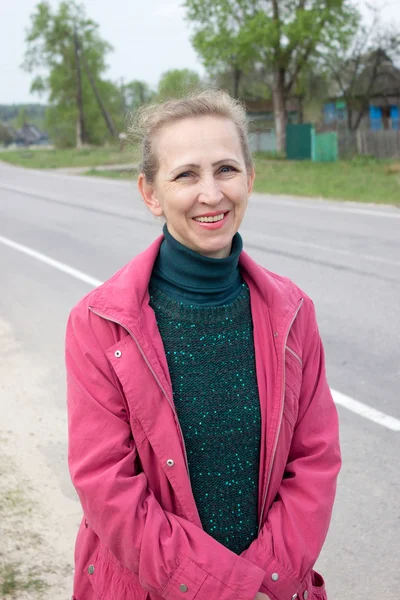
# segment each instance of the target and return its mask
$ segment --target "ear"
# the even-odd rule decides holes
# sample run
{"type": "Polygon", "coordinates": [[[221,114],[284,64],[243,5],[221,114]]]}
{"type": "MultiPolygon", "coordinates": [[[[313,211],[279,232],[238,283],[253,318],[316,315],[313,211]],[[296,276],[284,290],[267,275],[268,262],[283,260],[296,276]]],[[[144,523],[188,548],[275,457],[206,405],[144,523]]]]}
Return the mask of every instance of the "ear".
{"type": "Polygon", "coordinates": [[[255,171],[254,167],[253,167],[251,172],[247,175],[247,180],[248,194],[250,195],[252,191],[254,183],[255,175],[255,171]]]}
{"type": "Polygon", "coordinates": [[[143,173],[139,173],[137,184],[140,193],[143,199],[145,204],[150,211],[155,216],[159,217],[163,215],[163,209],[158,199],[156,191],[154,185],[148,182],[145,177],[143,173]]]}

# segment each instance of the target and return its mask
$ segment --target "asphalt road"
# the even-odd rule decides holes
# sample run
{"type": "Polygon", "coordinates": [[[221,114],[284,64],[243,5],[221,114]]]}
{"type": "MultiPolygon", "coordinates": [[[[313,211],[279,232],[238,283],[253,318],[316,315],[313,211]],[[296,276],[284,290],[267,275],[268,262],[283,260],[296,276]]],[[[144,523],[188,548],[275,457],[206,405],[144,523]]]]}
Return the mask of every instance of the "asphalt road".
{"type": "MultiPolygon", "coordinates": [[[[46,372],[40,398],[30,399],[29,372],[24,372],[13,384],[26,403],[37,402],[37,423],[31,419],[30,428],[41,427],[40,444],[34,438],[25,446],[44,458],[52,480],[52,489],[74,502],[75,498],[69,482],[66,465],[65,398],[63,342],[66,319],[72,306],[90,289],[89,285],[9,245],[8,240],[32,249],[100,280],[105,280],[156,237],[162,226],[150,216],[142,205],[134,184],[22,170],[0,164],[0,318],[12,331],[21,355],[46,372]]],[[[245,247],[254,258],[269,269],[290,277],[314,299],[326,352],[329,382],[332,388],[400,421],[400,303],[400,211],[394,208],[253,195],[242,230],[245,247]]],[[[317,566],[326,578],[330,600],[395,599],[400,594],[400,433],[339,405],[344,466],[341,473],[333,520],[326,544],[317,566]]],[[[68,541],[73,539],[75,531],[65,531],[68,541]]]]}

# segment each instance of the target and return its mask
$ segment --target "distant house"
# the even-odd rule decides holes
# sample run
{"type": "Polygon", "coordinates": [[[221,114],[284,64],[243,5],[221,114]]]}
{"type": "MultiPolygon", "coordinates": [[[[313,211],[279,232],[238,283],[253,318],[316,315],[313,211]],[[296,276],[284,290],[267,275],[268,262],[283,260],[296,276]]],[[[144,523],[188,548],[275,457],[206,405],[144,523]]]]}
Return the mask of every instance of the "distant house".
{"type": "MultiPolygon", "coordinates": [[[[260,120],[267,121],[271,121],[272,125],[274,124],[274,108],[272,99],[244,99],[243,101],[245,105],[247,117],[249,121],[255,121],[260,120]]],[[[286,106],[288,117],[288,121],[291,123],[296,123],[301,122],[302,105],[295,97],[287,101],[286,106]]]]}
{"type": "MultiPolygon", "coordinates": [[[[352,95],[352,118],[353,124],[359,115],[360,105],[364,98],[369,98],[368,108],[360,122],[360,129],[379,130],[400,130],[400,71],[387,56],[384,54],[370,92],[368,90],[371,80],[371,74],[372,66],[376,53],[372,53],[368,58],[367,65],[358,77],[354,87],[356,93],[352,95]]],[[[344,97],[332,97],[323,106],[323,119],[324,125],[339,128],[347,127],[348,121],[348,104],[344,97]]]]}
{"type": "Polygon", "coordinates": [[[32,145],[46,145],[49,143],[49,139],[47,133],[41,132],[34,124],[25,123],[22,128],[17,131],[17,145],[29,146],[32,145]]]}
{"type": "Polygon", "coordinates": [[[41,132],[34,124],[25,123],[21,129],[17,130],[8,123],[2,121],[1,125],[3,133],[1,137],[7,147],[9,145],[25,146],[27,147],[33,145],[49,145],[49,139],[47,133],[41,132]]]}

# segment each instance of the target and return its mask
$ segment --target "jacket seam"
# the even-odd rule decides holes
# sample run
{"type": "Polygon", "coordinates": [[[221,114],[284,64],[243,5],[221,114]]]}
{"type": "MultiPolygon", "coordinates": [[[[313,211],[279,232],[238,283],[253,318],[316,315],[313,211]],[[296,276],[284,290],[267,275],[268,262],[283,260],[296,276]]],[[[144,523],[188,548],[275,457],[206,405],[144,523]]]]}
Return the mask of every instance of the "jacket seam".
{"type": "MultiPolygon", "coordinates": [[[[80,313],[82,318],[84,319],[85,325],[90,331],[93,337],[96,341],[98,348],[101,350],[106,361],[109,366],[111,375],[114,385],[114,386],[122,400],[123,404],[126,408],[129,419],[130,419],[130,409],[125,397],[120,388],[119,381],[117,377],[113,366],[107,355],[106,351],[103,346],[100,342],[92,327],[90,327],[88,317],[82,311],[79,306],[80,313]]],[[[97,314],[96,317],[102,319],[97,314]]],[[[88,314],[91,308],[88,308],[88,314]]]]}
{"type": "Polygon", "coordinates": [[[286,350],[287,350],[297,359],[301,366],[303,366],[303,364],[302,360],[298,354],[291,348],[287,345],[285,346],[286,350]]]}
{"type": "MultiPolygon", "coordinates": [[[[224,586],[229,589],[237,595],[243,598],[245,598],[244,594],[243,596],[243,591],[240,587],[239,590],[232,587],[231,586],[220,579],[215,575],[206,570],[200,566],[198,564],[188,557],[185,558],[188,558],[189,562],[193,563],[196,567],[206,574],[206,578],[209,576],[220,583],[224,586]]],[[[204,583],[206,581],[204,580],[200,587],[195,596],[196,596],[198,592],[204,583]]]]}

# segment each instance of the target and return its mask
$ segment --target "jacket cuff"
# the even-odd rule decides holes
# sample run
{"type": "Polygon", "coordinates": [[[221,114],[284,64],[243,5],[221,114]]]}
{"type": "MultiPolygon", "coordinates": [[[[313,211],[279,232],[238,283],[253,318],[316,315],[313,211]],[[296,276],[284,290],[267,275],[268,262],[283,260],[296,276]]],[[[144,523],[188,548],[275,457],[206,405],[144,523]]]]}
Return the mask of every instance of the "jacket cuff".
{"type": "Polygon", "coordinates": [[[213,597],[219,600],[253,600],[260,589],[265,575],[264,570],[244,559],[239,557],[227,580],[225,575],[221,574],[222,581],[196,564],[188,558],[184,559],[168,583],[162,594],[164,600],[193,600],[196,595],[196,600],[208,600],[213,597]]]}
{"type": "Polygon", "coordinates": [[[289,570],[284,568],[274,557],[265,560],[264,577],[262,584],[259,591],[265,593],[270,596],[271,600],[307,600],[309,593],[304,583],[300,582],[289,570]]]}

